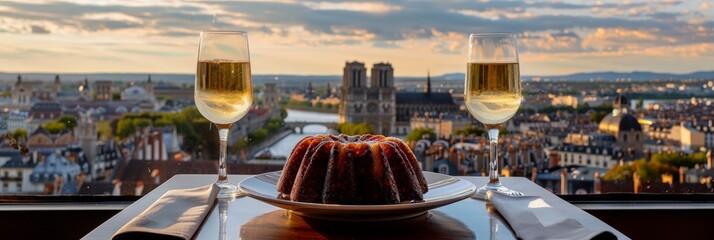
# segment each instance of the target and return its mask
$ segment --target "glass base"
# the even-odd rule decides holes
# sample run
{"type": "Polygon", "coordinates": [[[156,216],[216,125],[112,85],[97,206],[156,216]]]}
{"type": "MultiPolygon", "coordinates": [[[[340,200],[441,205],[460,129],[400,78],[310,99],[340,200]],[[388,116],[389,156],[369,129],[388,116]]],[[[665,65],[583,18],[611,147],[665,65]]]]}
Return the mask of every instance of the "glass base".
{"type": "Polygon", "coordinates": [[[218,181],[214,184],[220,188],[218,195],[218,198],[220,198],[235,197],[239,192],[237,186],[227,181],[218,181]]]}
{"type": "Polygon", "coordinates": [[[477,190],[473,197],[474,198],[488,201],[486,193],[489,191],[493,191],[502,193],[511,196],[523,196],[524,194],[520,192],[513,190],[509,189],[501,184],[500,182],[495,182],[497,183],[489,183],[482,187],[477,189],[477,190]]]}

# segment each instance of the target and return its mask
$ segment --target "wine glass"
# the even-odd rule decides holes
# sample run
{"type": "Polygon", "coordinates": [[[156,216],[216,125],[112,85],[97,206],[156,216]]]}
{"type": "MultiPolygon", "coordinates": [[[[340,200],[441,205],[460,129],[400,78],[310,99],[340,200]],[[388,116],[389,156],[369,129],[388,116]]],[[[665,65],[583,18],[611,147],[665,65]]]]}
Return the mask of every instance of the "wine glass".
{"type": "Polygon", "coordinates": [[[220,188],[219,196],[233,195],[238,192],[236,185],[229,183],[226,171],[226,149],[228,135],[231,125],[245,116],[251,107],[253,96],[251,77],[249,51],[247,33],[238,31],[202,31],[200,35],[197,70],[195,88],[195,103],[200,113],[207,119],[216,125],[219,134],[220,146],[220,153],[218,169],[218,178],[215,184],[220,188]]]}
{"type": "Polygon", "coordinates": [[[477,198],[486,199],[486,192],[491,191],[499,192],[514,196],[524,195],[517,191],[511,190],[500,183],[498,173],[498,144],[499,130],[500,126],[514,116],[519,108],[522,98],[517,49],[517,36],[512,33],[476,33],[470,35],[464,98],[466,107],[472,116],[485,125],[487,130],[490,144],[489,182],[484,186],[478,189],[475,196],[477,198]]]}

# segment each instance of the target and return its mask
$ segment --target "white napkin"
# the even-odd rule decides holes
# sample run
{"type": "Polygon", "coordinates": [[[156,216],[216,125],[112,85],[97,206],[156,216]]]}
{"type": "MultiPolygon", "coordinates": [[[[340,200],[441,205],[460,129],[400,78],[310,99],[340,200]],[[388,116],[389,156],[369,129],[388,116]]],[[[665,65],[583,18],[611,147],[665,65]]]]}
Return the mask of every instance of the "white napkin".
{"type": "Polygon", "coordinates": [[[517,237],[524,240],[547,239],[618,239],[615,235],[608,231],[594,231],[589,229],[573,218],[569,218],[551,206],[540,197],[530,196],[509,196],[498,192],[488,191],[487,197],[497,210],[506,220],[515,232],[517,237]]]}
{"type": "Polygon", "coordinates": [[[208,213],[212,208],[219,190],[220,189],[213,184],[197,188],[170,190],[150,206],[146,210],[123,226],[111,239],[115,240],[138,239],[191,239],[205,218],[208,213]]]}

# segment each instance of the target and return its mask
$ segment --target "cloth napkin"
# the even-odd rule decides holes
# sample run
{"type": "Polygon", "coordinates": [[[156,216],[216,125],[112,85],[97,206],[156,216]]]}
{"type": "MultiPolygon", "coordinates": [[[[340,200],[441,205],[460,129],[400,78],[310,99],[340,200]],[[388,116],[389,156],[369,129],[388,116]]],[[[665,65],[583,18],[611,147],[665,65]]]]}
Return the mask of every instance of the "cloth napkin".
{"type": "Polygon", "coordinates": [[[594,231],[589,229],[573,218],[569,218],[558,210],[552,207],[541,198],[533,196],[511,196],[496,192],[488,191],[487,197],[497,210],[506,220],[515,232],[517,237],[524,240],[547,239],[618,239],[615,235],[608,231],[594,231]]]}
{"type": "Polygon", "coordinates": [[[115,240],[142,239],[191,239],[211,209],[216,199],[219,188],[212,184],[196,188],[171,190],[166,193],[139,215],[130,221],[119,230],[111,239],[115,240]]]}

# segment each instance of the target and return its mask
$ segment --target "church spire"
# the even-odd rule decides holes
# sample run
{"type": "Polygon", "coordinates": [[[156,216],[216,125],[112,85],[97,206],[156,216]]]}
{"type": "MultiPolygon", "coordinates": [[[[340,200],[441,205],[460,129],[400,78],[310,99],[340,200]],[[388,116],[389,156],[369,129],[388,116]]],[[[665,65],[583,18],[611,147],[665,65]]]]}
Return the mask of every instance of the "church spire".
{"type": "Polygon", "coordinates": [[[61,84],[59,75],[56,75],[54,81],[54,91],[57,92],[57,93],[61,91],[61,84]]]}
{"type": "Polygon", "coordinates": [[[427,75],[427,82],[425,86],[425,92],[426,94],[430,94],[431,92],[431,85],[430,74],[430,70],[428,70],[427,75]]]}

